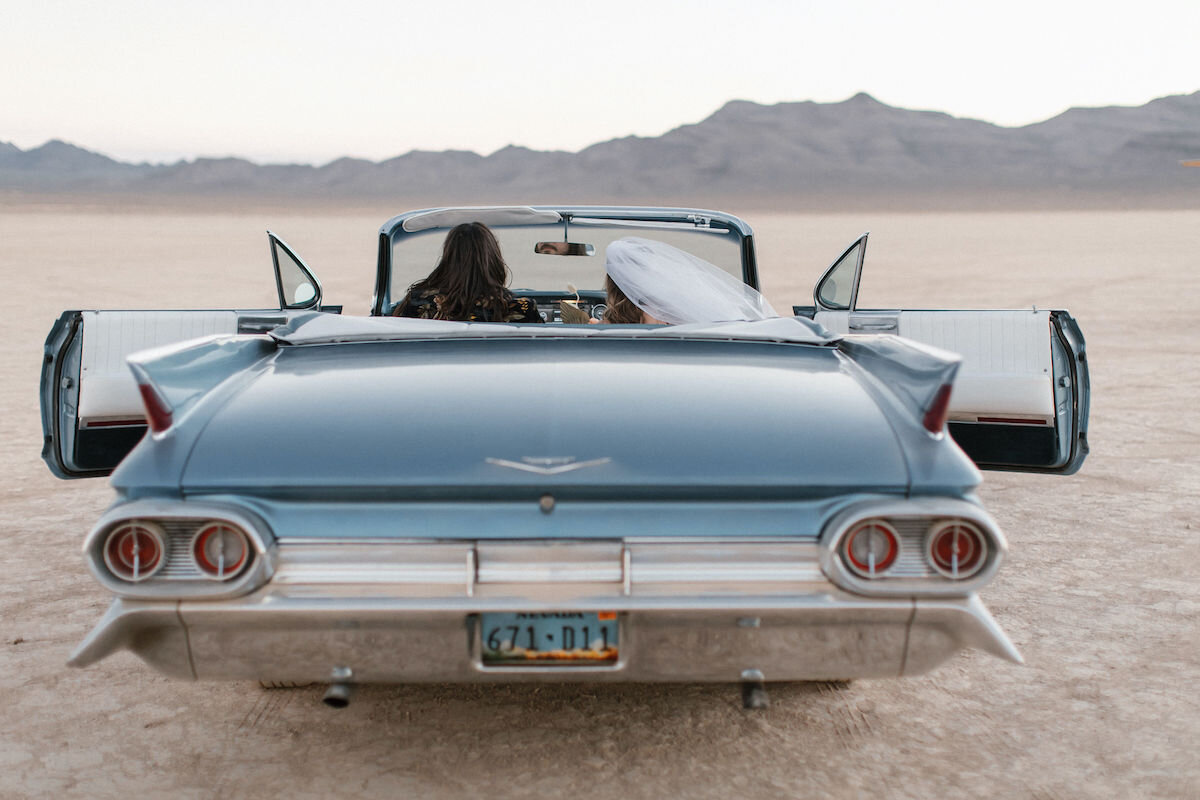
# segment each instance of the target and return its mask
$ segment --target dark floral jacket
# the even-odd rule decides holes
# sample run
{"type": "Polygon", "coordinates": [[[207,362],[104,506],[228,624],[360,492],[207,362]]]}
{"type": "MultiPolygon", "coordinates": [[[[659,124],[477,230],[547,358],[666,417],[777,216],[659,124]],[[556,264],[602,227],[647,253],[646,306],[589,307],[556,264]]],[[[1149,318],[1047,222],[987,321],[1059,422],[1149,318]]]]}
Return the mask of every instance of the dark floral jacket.
{"type": "MultiPolygon", "coordinates": [[[[518,298],[506,292],[504,298],[507,310],[502,319],[493,319],[492,312],[478,303],[471,312],[463,321],[538,323],[543,323],[535,302],[528,298],[518,298]]],[[[412,294],[393,309],[392,315],[396,316],[427,319],[437,319],[439,309],[445,298],[437,289],[424,289],[412,294]]]]}

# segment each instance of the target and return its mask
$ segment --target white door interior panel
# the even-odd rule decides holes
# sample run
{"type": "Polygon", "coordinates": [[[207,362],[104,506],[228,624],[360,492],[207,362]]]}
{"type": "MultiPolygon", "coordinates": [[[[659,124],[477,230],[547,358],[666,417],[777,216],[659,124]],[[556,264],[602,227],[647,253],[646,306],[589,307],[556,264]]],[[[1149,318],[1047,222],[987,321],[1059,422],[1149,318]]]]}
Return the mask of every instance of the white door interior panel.
{"type": "Polygon", "coordinates": [[[871,317],[894,319],[898,335],[959,354],[963,360],[951,399],[950,418],[975,420],[982,417],[1033,418],[1048,422],[1054,418],[1053,368],[1050,341],[1049,312],[1029,310],[905,310],[884,312],[820,311],[814,318],[831,331],[846,334],[866,332],[871,328],[871,317]]]}
{"type": "Polygon", "coordinates": [[[79,381],[79,421],[82,426],[117,420],[140,420],[144,415],[141,397],[126,362],[128,355],[142,350],[215,334],[236,334],[238,327],[238,313],[231,310],[206,310],[198,311],[83,311],[83,334],[79,381]]]}
{"type": "Polygon", "coordinates": [[[1065,311],[1025,310],[866,310],[818,311],[814,318],[831,331],[845,335],[891,333],[961,355],[962,362],[950,400],[949,431],[960,446],[981,468],[1070,474],[1080,467],[1088,451],[1086,432],[1090,391],[1084,339],[1076,321],[1065,311]]]}

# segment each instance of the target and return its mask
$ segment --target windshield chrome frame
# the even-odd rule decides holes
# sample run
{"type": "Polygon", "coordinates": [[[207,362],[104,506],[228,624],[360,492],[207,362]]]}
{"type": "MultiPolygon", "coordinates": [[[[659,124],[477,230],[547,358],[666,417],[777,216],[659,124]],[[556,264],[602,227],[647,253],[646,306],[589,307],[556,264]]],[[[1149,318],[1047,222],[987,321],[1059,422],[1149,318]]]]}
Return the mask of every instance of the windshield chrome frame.
{"type": "MultiPolygon", "coordinates": [[[[610,220],[615,224],[625,221],[643,224],[663,223],[667,226],[690,225],[698,229],[715,228],[726,230],[739,237],[741,256],[743,281],[752,288],[759,289],[758,277],[752,229],[746,222],[735,216],[723,212],[688,208],[621,206],[528,206],[531,210],[556,212],[563,216],[563,221],[546,224],[548,229],[569,221],[574,217],[583,217],[592,220],[610,220]]],[[[392,303],[391,288],[392,248],[402,239],[415,234],[404,231],[404,222],[414,216],[465,207],[447,207],[414,210],[392,217],[380,227],[375,289],[372,299],[370,316],[382,316],[392,303]]]]}

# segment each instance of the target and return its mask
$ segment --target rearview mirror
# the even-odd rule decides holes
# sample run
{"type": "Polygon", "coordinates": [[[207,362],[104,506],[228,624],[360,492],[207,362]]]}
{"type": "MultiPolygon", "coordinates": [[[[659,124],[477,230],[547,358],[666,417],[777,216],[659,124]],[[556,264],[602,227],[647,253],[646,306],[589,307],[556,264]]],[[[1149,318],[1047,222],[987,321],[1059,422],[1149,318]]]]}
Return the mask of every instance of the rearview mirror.
{"type": "Polygon", "coordinates": [[[534,244],[534,253],[541,254],[571,256],[595,256],[595,247],[590,243],[541,241],[534,244]]]}

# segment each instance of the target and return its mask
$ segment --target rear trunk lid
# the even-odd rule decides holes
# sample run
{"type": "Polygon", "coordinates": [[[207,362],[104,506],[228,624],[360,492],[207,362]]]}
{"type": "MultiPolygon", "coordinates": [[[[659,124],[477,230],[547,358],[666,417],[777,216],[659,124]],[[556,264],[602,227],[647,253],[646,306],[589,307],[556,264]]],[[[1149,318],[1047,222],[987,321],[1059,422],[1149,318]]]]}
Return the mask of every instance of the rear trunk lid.
{"type": "Polygon", "coordinates": [[[910,480],[897,440],[882,411],[834,348],[754,341],[505,340],[411,341],[282,347],[271,366],[218,409],[196,442],[182,475],[183,491],[362,495],[517,499],[552,492],[557,496],[798,497],[861,491],[902,491],[910,480]]]}

